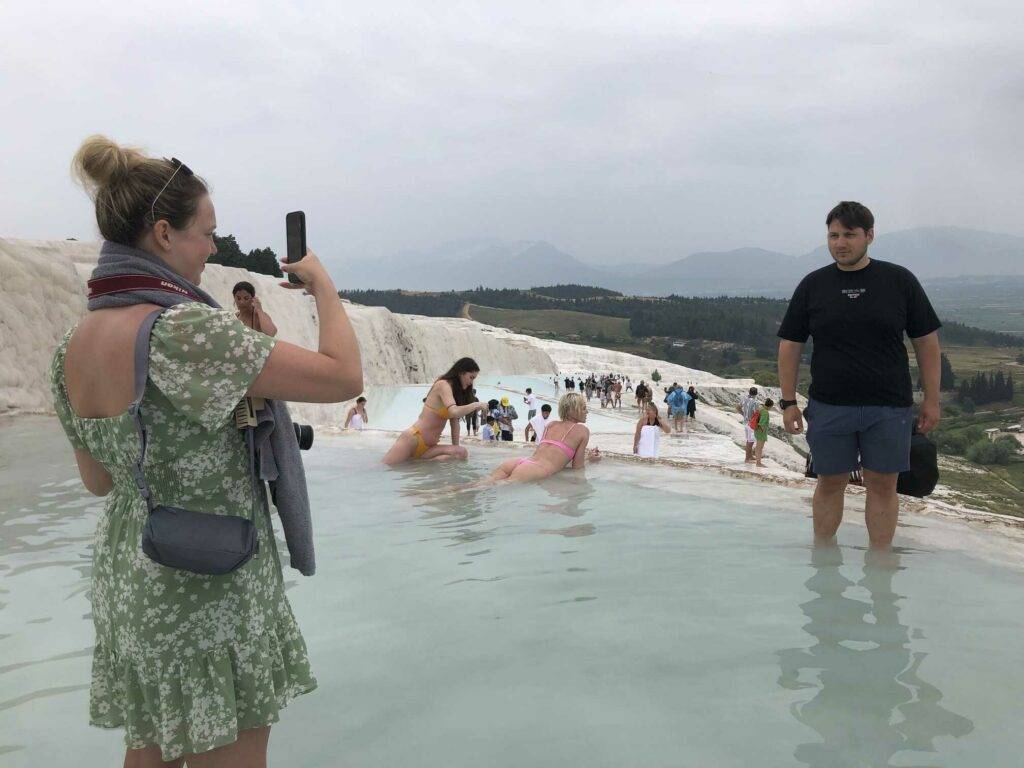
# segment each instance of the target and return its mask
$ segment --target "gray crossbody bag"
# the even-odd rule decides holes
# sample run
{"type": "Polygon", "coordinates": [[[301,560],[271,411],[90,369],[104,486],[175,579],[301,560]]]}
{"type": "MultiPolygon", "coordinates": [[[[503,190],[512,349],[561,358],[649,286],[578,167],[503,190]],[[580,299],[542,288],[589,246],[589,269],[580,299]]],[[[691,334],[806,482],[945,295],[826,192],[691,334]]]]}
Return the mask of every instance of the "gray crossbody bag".
{"type": "Polygon", "coordinates": [[[132,463],[133,478],[147,506],[148,513],[141,540],[142,551],[153,561],[165,566],[198,574],[221,575],[233,572],[251,559],[260,550],[255,525],[259,489],[255,469],[255,452],[252,427],[246,429],[249,465],[252,482],[252,518],[196,512],[177,507],[154,504],[153,495],[145,479],[143,467],[147,450],[148,434],[142,419],[142,403],[149,370],[150,333],[163,308],[150,313],[139,328],[134,351],[134,399],[129,409],[139,435],[140,451],[132,463]]]}

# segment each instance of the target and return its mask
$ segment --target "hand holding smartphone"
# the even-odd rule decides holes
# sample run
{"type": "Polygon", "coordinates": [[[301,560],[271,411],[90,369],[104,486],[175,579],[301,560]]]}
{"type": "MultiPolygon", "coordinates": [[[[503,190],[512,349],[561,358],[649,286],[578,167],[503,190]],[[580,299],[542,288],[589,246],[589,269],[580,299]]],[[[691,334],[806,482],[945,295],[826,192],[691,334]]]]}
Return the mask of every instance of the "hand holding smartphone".
{"type": "MultiPolygon", "coordinates": [[[[303,211],[296,211],[286,214],[287,262],[289,264],[300,261],[307,253],[305,216],[303,211]]],[[[292,273],[288,273],[288,281],[295,285],[303,285],[302,280],[292,273]]]]}

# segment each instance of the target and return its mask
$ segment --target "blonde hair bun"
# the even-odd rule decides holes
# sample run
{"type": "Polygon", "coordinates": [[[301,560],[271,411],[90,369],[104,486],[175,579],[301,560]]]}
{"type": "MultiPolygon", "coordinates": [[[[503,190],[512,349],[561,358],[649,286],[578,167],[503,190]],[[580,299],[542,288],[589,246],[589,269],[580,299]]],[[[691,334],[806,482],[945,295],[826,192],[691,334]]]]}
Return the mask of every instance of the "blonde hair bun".
{"type": "Polygon", "coordinates": [[[177,173],[182,166],[164,158],[149,157],[139,148],[122,146],[104,135],[92,135],[84,140],[72,160],[71,171],[93,200],[98,228],[105,240],[137,248],[142,237],[161,219],[177,230],[185,229],[196,213],[199,199],[209,193],[205,182],[193,173],[177,173]]]}
{"type": "Polygon", "coordinates": [[[147,158],[139,149],[131,147],[123,147],[105,136],[96,134],[85,139],[73,158],[72,165],[72,173],[86,189],[91,191],[112,187],[126,178],[132,169],[146,162],[147,158]]]}

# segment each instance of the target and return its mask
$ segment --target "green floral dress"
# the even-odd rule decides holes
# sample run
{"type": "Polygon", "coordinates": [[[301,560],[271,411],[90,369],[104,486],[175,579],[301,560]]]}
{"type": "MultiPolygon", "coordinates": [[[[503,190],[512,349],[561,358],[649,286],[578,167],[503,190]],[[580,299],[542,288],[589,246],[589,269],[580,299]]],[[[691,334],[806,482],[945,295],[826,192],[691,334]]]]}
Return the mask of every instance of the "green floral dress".
{"type": "MultiPolygon", "coordinates": [[[[73,448],[86,450],[106,467],[114,483],[99,520],[94,540],[91,600],[96,633],[90,699],[90,723],[105,728],[123,728],[128,749],[158,745],[166,761],[236,741],[238,731],[272,724],[292,697],[314,690],[305,644],[284,592],[280,559],[263,493],[257,518],[260,552],[241,568],[226,576],[198,575],[158,565],[141,552],[140,538],[147,511],[129,472],[139,448],[135,427],[127,412],[110,418],[79,418],[72,412],[65,389],[64,362],[70,330],[53,356],[51,383],[56,411],[73,448]]],[[[252,515],[252,492],[244,434],[234,426],[232,412],[262,368],[275,342],[272,338],[243,326],[230,312],[195,303],[184,303],[165,310],[152,331],[150,376],[143,402],[143,414],[150,436],[145,472],[156,501],[214,514],[252,515]]]]}

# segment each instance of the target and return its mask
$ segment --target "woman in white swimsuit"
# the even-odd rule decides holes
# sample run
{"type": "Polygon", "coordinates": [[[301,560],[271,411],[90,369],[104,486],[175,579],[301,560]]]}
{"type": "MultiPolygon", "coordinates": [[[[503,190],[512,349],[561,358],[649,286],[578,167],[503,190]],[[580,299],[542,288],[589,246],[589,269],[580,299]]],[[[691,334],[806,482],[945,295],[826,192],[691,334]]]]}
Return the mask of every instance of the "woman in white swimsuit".
{"type": "Polygon", "coordinates": [[[633,450],[634,454],[642,458],[658,458],[661,433],[670,434],[670,427],[668,423],[660,419],[657,405],[648,402],[638,422],[634,436],[633,450]]]}
{"type": "Polygon", "coordinates": [[[345,423],[344,429],[351,429],[362,430],[368,423],[368,417],[366,411],[366,398],[361,396],[357,400],[355,405],[348,412],[345,423]]]}

